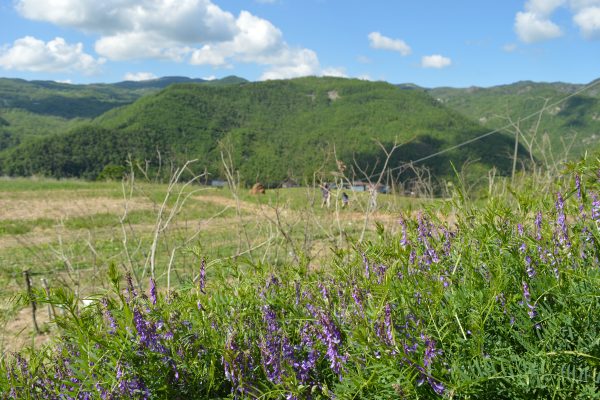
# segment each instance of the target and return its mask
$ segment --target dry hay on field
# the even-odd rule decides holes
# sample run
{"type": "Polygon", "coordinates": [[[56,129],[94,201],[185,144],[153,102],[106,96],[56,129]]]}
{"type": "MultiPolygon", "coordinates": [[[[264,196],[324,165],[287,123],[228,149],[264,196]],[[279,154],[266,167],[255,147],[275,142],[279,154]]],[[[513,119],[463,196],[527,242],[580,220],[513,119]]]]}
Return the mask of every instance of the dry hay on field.
{"type": "Polygon", "coordinates": [[[260,183],[255,183],[251,189],[250,192],[250,194],[256,195],[257,194],[265,194],[265,186],[260,183]]]}
{"type": "MultiPolygon", "coordinates": [[[[53,198],[19,199],[0,199],[0,220],[34,220],[39,218],[56,219],[60,219],[72,217],[78,217],[103,213],[122,214],[125,208],[124,200],[107,197],[92,197],[94,198],[57,199],[53,198]]],[[[152,203],[145,199],[136,199],[128,203],[128,210],[152,209],[152,203]]]]}

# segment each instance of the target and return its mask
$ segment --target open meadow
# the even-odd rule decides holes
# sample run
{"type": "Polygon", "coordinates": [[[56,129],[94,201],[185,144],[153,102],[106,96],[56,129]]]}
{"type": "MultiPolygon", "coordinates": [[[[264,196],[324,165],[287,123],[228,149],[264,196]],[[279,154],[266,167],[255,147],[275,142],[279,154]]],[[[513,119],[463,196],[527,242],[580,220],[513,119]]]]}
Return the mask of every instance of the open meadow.
{"type": "Polygon", "coordinates": [[[331,208],[323,207],[319,187],[269,190],[263,195],[250,195],[246,189],[219,189],[187,183],[157,184],[132,181],[102,183],[62,180],[5,179],[1,181],[3,230],[0,239],[3,339],[0,385],[4,398],[115,398],[385,399],[396,398],[599,398],[600,388],[600,262],[600,160],[591,158],[568,166],[561,176],[544,183],[525,175],[514,182],[491,182],[487,196],[472,199],[458,183],[449,199],[420,199],[380,194],[375,209],[368,193],[352,193],[349,208],[344,208],[335,189],[331,208]],[[32,329],[31,302],[36,302],[39,334],[32,329]],[[28,271],[33,287],[27,294],[23,271],[28,271]]]}
{"type": "Polygon", "coordinates": [[[26,292],[25,270],[29,273],[33,288],[69,288],[81,299],[95,295],[108,287],[107,271],[111,264],[124,272],[130,272],[142,288],[147,286],[147,278],[153,274],[159,286],[177,290],[197,275],[200,256],[209,260],[212,271],[229,268],[231,262],[266,263],[282,267],[301,258],[313,268],[318,268],[334,249],[350,248],[353,242],[362,235],[366,238],[372,238],[378,224],[392,231],[398,229],[397,221],[401,212],[410,213],[424,206],[439,206],[444,201],[419,199],[392,195],[379,195],[377,210],[368,210],[368,193],[351,193],[348,208],[342,208],[341,191],[333,193],[336,198],[328,208],[323,206],[320,190],[312,188],[297,188],[269,190],[263,195],[251,195],[248,191],[180,184],[170,188],[168,184],[133,182],[89,182],[77,180],[27,179],[0,179],[0,285],[4,288],[0,295],[0,348],[2,352],[19,350],[22,346],[37,345],[48,341],[55,332],[49,324],[49,312],[44,308],[38,308],[36,317],[41,333],[35,333],[30,306],[21,298],[26,292]],[[153,264],[149,257],[155,237],[156,243],[153,264]]]}

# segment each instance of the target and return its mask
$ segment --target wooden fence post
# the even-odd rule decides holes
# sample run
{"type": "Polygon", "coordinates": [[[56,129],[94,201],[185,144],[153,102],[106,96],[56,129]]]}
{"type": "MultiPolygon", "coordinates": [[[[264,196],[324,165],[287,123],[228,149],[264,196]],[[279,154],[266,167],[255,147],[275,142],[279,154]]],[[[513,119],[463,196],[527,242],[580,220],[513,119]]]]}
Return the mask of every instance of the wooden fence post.
{"type": "Polygon", "coordinates": [[[33,297],[32,289],[31,285],[30,274],[29,270],[24,270],[23,273],[25,278],[27,290],[28,297],[29,297],[32,309],[32,318],[34,327],[37,334],[41,333],[40,332],[37,322],[36,317],[36,303],[33,297]]]}

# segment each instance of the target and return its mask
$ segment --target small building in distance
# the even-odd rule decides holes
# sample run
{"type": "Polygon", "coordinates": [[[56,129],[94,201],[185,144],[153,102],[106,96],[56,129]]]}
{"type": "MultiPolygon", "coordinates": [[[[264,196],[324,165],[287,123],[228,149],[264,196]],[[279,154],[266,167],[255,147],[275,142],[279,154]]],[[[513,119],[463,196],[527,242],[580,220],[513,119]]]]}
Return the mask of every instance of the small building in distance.
{"type": "Polygon", "coordinates": [[[228,185],[227,181],[217,179],[213,179],[210,183],[210,186],[215,187],[222,188],[227,186],[228,185]]]}

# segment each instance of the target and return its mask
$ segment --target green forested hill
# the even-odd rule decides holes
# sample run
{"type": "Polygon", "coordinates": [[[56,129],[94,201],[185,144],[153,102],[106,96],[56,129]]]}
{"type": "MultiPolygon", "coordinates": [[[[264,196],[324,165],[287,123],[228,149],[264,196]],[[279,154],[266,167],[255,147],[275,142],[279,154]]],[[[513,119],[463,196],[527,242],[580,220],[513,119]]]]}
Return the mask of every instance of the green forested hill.
{"type": "Polygon", "coordinates": [[[583,89],[586,85],[580,85],[564,83],[538,83],[526,81],[513,84],[486,88],[473,87],[464,89],[440,88],[428,90],[430,94],[449,107],[473,119],[490,128],[504,127],[512,121],[518,125],[523,133],[529,137],[537,130],[538,145],[532,147],[533,153],[539,155],[543,151],[553,153],[555,157],[563,158],[565,154],[565,145],[573,145],[565,158],[575,158],[580,156],[587,150],[598,146],[600,142],[600,84],[595,85],[589,89],[577,94],[565,101],[555,104],[567,96],[574,94],[583,89]],[[544,106],[553,105],[542,114],[539,125],[537,116],[526,120],[522,119],[541,110],[544,106]],[[543,134],[547,134],[548,142],[543,142],[543,134]]]}
{"type": "MultiPolygon", "coordinates": [[[[247,183],[259,180],[268,183],[275,183],[289,177],[297,179],[311,175],[316,171],[330,171],[334,164],[333,150],[348,165],[357,164],[364,168],[374,166],[382,154],[374,139],[389,147],[394,141],[409,142],[398,150],[392,164],[418,159],[483,133],[482,127],[443,105],[420,90],[401,90],[387,83],[334,78],[300,78],[300,79],[216,86],[200,84],[175,84],[156,94],[143,97],[131,105],[111,110],[88,125],[78,127],[65,135],[55,135],[1,152],[4,174],[25,174],[40,173],[55,176],[77,176],[94,177],[108,164],[123,165],[128,153],[138,159],[156,161],[159,151],[163,161],[198,159],[198,168],[205,168],[214,176],[222,176],[220,154],[223,146],[231,150],[234,163],[247,183]]],[[[495,135],[427,161],[435,174],[446,175],[451,173],[449,160],[459,165],[468,160],[475,161],[485,168],[495,165],[506,172],[510,164],[513,140],[502,135],[495,135]]]]}
{"type": "Polygon", "coordinates": [[[144,95],[155,93],[174,83],[190,82],[216,85],[237,84],[246,80],[233,76],[211,81],[181,77],[166,77],[137,82],[127,81],[110,84],[98,84],[78,85],[48,81],[28,81],[20,79],[0,78],[0,150],[5,146],[15,144],[39,136],[65,133],[111,109],[130,104],[144,95]],[[1,140],[9,136],[11,140],[1,140]]]}

